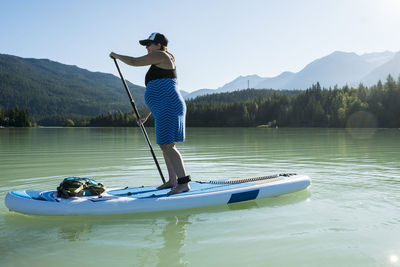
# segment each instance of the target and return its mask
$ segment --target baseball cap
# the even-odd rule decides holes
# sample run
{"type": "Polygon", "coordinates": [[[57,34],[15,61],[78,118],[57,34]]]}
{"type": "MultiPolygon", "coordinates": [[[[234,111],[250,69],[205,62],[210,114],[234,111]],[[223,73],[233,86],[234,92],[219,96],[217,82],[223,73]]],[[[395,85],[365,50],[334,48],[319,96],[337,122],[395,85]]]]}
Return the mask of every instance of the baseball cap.
{"type": "Polygon", "coordinates": [[[159,43],[164,46],[167,46],[168,42],[168,39],[162,34],[155,32],[154,31],[148,38],[144,40],[140,40],[139,43],[144,46],[149,44],[152,43],[159,43]]]}

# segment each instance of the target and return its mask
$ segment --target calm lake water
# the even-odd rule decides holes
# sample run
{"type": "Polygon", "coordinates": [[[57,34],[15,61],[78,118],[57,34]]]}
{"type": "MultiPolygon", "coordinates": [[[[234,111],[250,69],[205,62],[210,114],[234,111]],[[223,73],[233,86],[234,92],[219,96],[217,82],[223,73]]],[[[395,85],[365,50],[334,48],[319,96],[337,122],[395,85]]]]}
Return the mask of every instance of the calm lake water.
{"type": "MultiPolygon", "coordinates": [[[[8,211],[4,204],[4,197],[8,191],[22,189],[55,189],[63,178],[70,176],[92,177],[109,187],[137,186],[159,184],[160,178],[139,128],[46,128],[16,129],[0,129],[0,266],[70,266],[83,264],[89,266],[325,266],[400,266],[400,129],[357,130],[335,129],[266,129],[244,128],[187,128],[187,140],[178,146],[185,160],[187,170],[194,180],[201,180],[295,172],[309,175],[313,182],[309,190],[274,198],[198,209],[143,214],[76,217],[46,217],[21,215],[8,211]]],[[[155,146],[154,133],[151,127],[148,132],[155,146]]],[[[161,163],[161,153],[157,147],[156,152],[161,163]]],[[[166,175],[165,165],[161,164],[166,175]]]]}

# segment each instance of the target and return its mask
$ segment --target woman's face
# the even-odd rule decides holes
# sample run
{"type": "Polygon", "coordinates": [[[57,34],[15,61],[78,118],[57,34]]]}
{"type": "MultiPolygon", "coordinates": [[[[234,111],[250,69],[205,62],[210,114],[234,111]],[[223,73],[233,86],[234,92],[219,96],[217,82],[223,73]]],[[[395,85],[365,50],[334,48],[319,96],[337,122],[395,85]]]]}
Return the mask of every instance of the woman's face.
{"type": "Polygon", "coordinates": [[[160,50],[161,46],[160,44],[151,43],[147,45],[146,44],[146,48],[148,52],[148,53],[152,52],[156,50],[160,50]]]}

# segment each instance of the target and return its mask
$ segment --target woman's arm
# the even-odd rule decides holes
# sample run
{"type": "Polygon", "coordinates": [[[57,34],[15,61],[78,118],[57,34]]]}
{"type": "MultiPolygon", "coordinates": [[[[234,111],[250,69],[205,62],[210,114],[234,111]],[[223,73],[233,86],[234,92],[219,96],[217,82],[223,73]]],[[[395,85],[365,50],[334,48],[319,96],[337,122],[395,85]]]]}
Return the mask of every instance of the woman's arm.
{"type": "Polygon", "coordinates": [[[112,58],[118,59],[120,60],[126,64],[133,66],[140,66],[153,65],[151,64],[157,65],[165,61],[166,59],[166,55],[162,52],[152,52],[144,56],[140,57],[133,57],[122,55],[117,54],[111,51],[110,56],[112,58]]]}

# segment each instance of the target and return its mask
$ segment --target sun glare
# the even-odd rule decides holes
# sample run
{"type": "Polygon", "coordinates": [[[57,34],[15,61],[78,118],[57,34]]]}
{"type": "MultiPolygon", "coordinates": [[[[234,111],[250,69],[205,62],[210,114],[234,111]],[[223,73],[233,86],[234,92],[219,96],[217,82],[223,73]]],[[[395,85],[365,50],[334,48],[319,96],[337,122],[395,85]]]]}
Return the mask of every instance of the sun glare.
{"type": "Polygon", "coordinates": [[[398,256],[393,254],[394,255],[390,255],[389,259],[391,263],[397,263],[399,259],[398,256]]]}
{"type": "Polygon", "coordinates": [[[385,1],[387,5],[387,6],[393,8],[396,12],[400,11],[399,8],[400,10],[400,0],[387,0],[385,1]]]}

